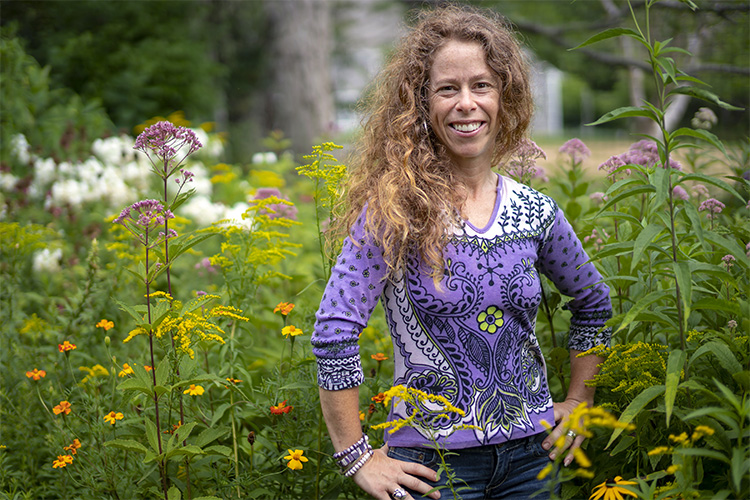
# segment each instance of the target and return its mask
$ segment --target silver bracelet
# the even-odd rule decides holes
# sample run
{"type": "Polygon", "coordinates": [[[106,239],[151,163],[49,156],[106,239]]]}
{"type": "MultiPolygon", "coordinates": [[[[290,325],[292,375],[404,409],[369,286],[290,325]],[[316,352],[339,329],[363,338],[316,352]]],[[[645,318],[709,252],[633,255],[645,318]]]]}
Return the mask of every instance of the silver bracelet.
{"type": "Polygon", "coordinates": [[[371,447],[369,450],[359,457],[357,461],[350,468],[344,472],[344,477],[351,477],[356,474],[356,473],[372,456],[374,452],[371,447]]]}

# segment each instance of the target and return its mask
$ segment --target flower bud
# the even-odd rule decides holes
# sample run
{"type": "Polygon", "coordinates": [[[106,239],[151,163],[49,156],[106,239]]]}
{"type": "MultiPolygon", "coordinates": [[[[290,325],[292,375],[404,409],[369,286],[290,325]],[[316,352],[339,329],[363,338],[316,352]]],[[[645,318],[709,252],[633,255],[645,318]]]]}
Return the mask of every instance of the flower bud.
{"type": "Polygon", "coordinates": [[[247,437],[247,439],[250,445],[253,446],[255,441],[255,433],[254,431],[250,431],[247,437]]]}
{"type": "Polygon", "coordinates": [[[104,341],[106,346],[109,347],[111,343],[111,339],[110,336],[106,335],[104,341]]]}

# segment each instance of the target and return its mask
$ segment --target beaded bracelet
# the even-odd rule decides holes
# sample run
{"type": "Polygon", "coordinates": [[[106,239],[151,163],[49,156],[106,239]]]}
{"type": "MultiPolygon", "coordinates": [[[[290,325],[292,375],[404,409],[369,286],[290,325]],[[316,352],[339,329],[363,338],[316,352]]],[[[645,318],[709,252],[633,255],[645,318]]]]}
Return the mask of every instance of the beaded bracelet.
{"type": "Polygon", "coordinates": [[[365,436],[364,440],[361,440],[354,444],[353,450],[351,446],[347,454],[345,454],[336,458],[336,462],[343,471],[354,462],[358,460],[365,453],[373,448],[369,445],[369,438],[365,436]]]}
{"type": "Polygon", "coordinates": [[[337,460],[351,453],[358,447],[367,441],[369,441],[369,437],[363,433],[362,437],[356,442],[348,448],[333,454],[333,458],[337,460]]]}
{"type": "Polygon", "coordinates": [[[374,452],[371,447],[367,452],[360,456],[356,462],[348,469],[344,473],[344,477],[352,477],[373,455],[374,452]]]}

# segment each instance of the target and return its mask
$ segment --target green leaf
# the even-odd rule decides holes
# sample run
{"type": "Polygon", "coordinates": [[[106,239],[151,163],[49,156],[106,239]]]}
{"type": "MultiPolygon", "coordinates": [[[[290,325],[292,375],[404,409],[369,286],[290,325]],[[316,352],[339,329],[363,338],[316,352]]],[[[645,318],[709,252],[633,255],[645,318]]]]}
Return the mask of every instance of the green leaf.
{"type": "Polygon", "coordinates": [[[175,486],[174,485],[169,488],[167,495],[168,500],[181,500],[181,493],[179,489],[175,486]]]}
{"type": "Polygon", "coordinates": [[[652,304],[666,297],[670,296],[669,290],[655,290],[637,301],[625,315],[619,327],[614,333],[616,334],[626,328],[629,324],[635,320],[639,313],[652,304]]]}
{"type": "Polygon", "coordinates": [[[140,380],[136,378],[129,378],[117,385],[117,389],[125,391],[132,390],[140,391],[149,396],[153,396],[153,392],[151,386],[145,384],[140,380]]]}
{"type": "Polygon", "coordinates": [[[113,299],[120,309],[126,312],[135,319],[136,323],[141,323],[145,321],[144,315],[139,313],[131,306],[127,304],[116,299],[113,299]]]}
{"type": "Polygon", "coordinates": [[[650,223],[638,235],[635,240],[630,268],[630,272],[632,275],[633,270],[640,261],[648,245],[652,243],[654,239],[664,228],[659,224],[650,223]]]}
{"type": "Polygon", "coordinates": [[[697,87],[689,86],[680,86],[672,89],[667,95],[679,94],[686,95],[707,101],[725,109],[735,111],[742,111],[744,108],[737,107],[720,100],[718,96],[711,92],[697,87]]]}
{"type": "Polygon", "coordinates": [[[742,366],[727,345],[722,342],[714,340],[707,343],[699,347],[693,354],[690,359],[690,363],[702,356],[709,353],[713,354],[718,360],[718,366],[722,366],[730,372],[728,373],[734,373],[742,371],[742,366]]]}
{"type": "Polygon", "coordinates": [[[607,212],[602,212],[596,215],[596,217],[611,217],[618,220],[622,220],[627,221],[641,228],[641,221],[636,217],[630,214],[624,212],[612,211],[605,211],[607,212]]]}
{"type": "Polygon", "coordinates": [[[204,454],[203,450],[199,447],[194,445],[189,445],[185,446],[177,447],[172,450],[167,454],[167,459],[177,455],[187,455],[191,456],[202,455],[204,454]]]}
{"type": "Polygon", "coordinates": [[[728,458],[721,453],[716,451],[703,448],[677,448],[672,452],[677,455],[698,456],[715,459],[728,464],[730,462],[728,458]]]}
{"type": "Polygon", "coordinates": [[[696,311],[704,309],[724,311],[728,312],[736,316],[740,313],[740,309],[737,303],[733,302],[728,302],[727,300],[714,297],[705,297],[692,302],[692,309],[696,311]]]}
{"type": "Polygon", "coordinates": [[[190,189],[189,191],[181,193],[175,198],[169,208],[170,211],[175,212],[177,208],[183,204],[186,201],[195,193],[196,189],[190,189]]]}
{"type": "Polygon", "coordinates": [[[705,233],[705,239],[711,243],[720,247],[735,257],[735,264],[744,267],[746,270],[750,265],[750,259],[748,259],[743,248],[738,245],[735,241],[729,240],[713,232],[710,231],[705,233]]]}
{"type": "Polygon", "coordinates": [[[204,448],[204,453],[208,455],[219,455],[227,457],[231,456],[232,452],[231,448],[223,445],[215,445],[204,448]]]}
{"type": "Polygon", "coordinates": [[[628,28],[622,28],[618,27],[616,28],[611,28],[596,34],[577,46],[568,50],[575,50],[604,40],[622,36],[627,36],[638,40],[647,45],[646,41],[638,32],[628,28]]]}
{"type": "Polygon", "coordinates": [[[641,107],[626,106],[616,109],[605,114],[594,122],[586,124],[588,126],[594,126],[609,122],[614,120],[631,117],[645,117],[650,119],[653,121],[658,122],[658,117],[651,110],[641,107]]]}
{"type": "Polygon", "coordinates": [[[687,202],[684,206],[685,213],[691,224],[691,231],[695,234],[704,250],[708,250],[708,247],[704,237],[704,233],[699,214],[695,206],[691,203],[687,202]]]}
{"type": "Polygon", "coordinates": [[[724,181],[714,176],[710,176],[699,173],[690,173],[681,177],[680,180],[675,183],[676,185],[689,180],[692,181],[699,181],[711,184],[731,194],[744,204],[746,202],[742,195],[741,195],[730,185],[724,181]]]}
{"type": "Polygon", "coordinates": [[[686,352],[682,350],[673,350],[669,355],[667,367],[665,386],[666,424],[668,428],[673,409],[681,374],[686,358],[686,352]]]}
{"type": "MultiPolygon", "coordinates": [[[[633,399],[620,416],[619,421],[625,424],[630,424],[641,411],[654,399],[664,393],[665,389],[665,385],[655,385],[645,389],[637,396],[633,399]]],[[[616,428],[613,432],[611,437],[604,449],[608,448],[619,435],[623,432],[624,428],[616,428]]]]}
{"type": "Polygon", "coordinates": [[[673,139],[677,137],[687,136],[703,140],[708,142],[726,155],[726,151],[722,142],[718,138],[717,136],[703,129],[694,129],[683,127],[674,131],[669,134],[670,139],[673,139]]]}
{"type": "Polygon", "coordinates": [[[198,446],[203,447],[212,442],[220,438],[225,435],[229,430],[225,428],[207,428],[201,432],[198,436],[193,439],[194,443],[198,446]]]}
{"type": "Polygon", "coordinates": [[[134,440],[130,439],[121,439],[117,439],[109,440],[104,443],[104,446],[107,446],[135,452],[146,453],[148,450],[144,445],[134,440]]]}
{"type": "Polygon", "coordinates": [[[159,454],[159,432],[156,427],[155,423],[148,418],[145,418],[146,435],[152,450],[155,454],[159,454]]]}
{"type": "MultiPolygon", "coordinates": [[[[223,416],[226,411],[230,406],[230,403],[224,403],[218,407],[213,413],[211,422],[210,427],[213,427],[223,416]]],[[[207,444],[206,442],[202,444],[207,444]]],[[[206,429],[209,430],[211,429],[206,429]]]]}
{"type": "Polygon", "coordinates": [[[687,263],[682,261],[676,261],[672,265],[675,276],[676,282],[679,287],[681,304],[683,313],[683,323],[682,327],[683,331],[687,331],[687,322],[691,309],[692,287],[692,281],[689,267],[687,263]]]}
{"type": "Polygon", "coordinates": [[[620,201],[627,198],[636,196],[640,194],[647,193],[651,193],[656,192],[656,188],[651,185],[641,185],[620,193],[615,196],[608,199],[606,203],[602,207],[599,212],[595,215],[595,219],[596,218],[607,209],[611,206],[620,201]]]}

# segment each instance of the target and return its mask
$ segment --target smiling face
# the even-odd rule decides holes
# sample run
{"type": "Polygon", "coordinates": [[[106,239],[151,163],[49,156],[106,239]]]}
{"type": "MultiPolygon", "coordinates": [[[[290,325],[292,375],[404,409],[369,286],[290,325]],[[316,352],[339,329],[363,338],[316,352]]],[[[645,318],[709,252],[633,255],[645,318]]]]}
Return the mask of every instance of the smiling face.
{"type": "Polygon", "coordinates": [[[500,95],[498,87],[498,78],[486,63],[484,51],[479,43],[463,41],[451,40],[436,51],[429,73],[429,116],[432,129],[459,168],[490,167],[496,139],[500,126],[498,117],[500,104],[500,95]]]}

